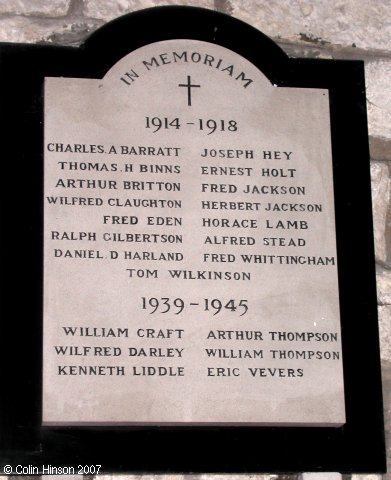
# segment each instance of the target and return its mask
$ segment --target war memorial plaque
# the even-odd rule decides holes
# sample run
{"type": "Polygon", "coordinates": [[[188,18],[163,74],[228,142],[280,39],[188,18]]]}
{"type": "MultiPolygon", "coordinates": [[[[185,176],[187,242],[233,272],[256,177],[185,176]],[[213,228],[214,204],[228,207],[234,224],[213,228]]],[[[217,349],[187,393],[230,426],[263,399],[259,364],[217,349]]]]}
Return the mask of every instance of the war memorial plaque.
{"type": "Polygon", "coordinates": [[[101,79],[45,78],[45,163],[44,422],[104,422],[298,424],[342,424],[345,420],[339,309],[328,91],[317,89],[276,88],[257,68],[240,56],[220,46],[193,40],[171,40],[147,45],[124,57],[101,79]]]}
{"type": "MultiPolygon", "coordinates": [[[[2,191],[2,202],[11,206],[4,218],[7,234],[4,238],[4,312],[9,316],[17,304],[24,322],[6,322],[1,351],[15,359],[4,375],[4,383],[13,387],[6,395],[7,410],[1,416],[3,464],[23,458],[36,469],[26,473],[62,473],[45,470],[43,464],[74,465],[75,458],[87,465],[102,465],[102,472],[287,472],[307,470],[378,472],[384,471],[384,446],[374,272],[363,63],[290,59],[267,37],[231,17],[196,8],[155,8],[125,17],[100,29],[82,47],[20,46],[2,45],[0,91],[14,93],[1,96],[6,178],[18,178],[19,196],[2,191]],[[18,338],[18,356],[13,355],[13,341],[18,338]],[[356,174],[353,182],[350,177],[353,160],[356,174]],[[30,74],[27,84],[23,75],[27,67],[30,74]],[[351,236],[360,223],[360,235],[351,236]]],[[[64,473],[97,474],[84,470],[64,473]]]]}

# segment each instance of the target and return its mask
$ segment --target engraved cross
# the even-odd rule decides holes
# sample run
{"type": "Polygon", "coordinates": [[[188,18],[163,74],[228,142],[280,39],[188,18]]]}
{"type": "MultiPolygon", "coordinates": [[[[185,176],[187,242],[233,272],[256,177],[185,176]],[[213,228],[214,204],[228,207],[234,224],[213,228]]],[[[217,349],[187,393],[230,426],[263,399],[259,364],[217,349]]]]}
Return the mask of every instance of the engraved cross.
{"type": "Polygon", "coordinates": [[[201,86],[199,85],[191,84],[191,78],[188,74],[187,79],[187,84],[178,84],[179,87],[185,87],[187,88],[188,98],[188,106],[191,106],[191,88],[195,88],[196,87],[200,88],[201,86]]]}

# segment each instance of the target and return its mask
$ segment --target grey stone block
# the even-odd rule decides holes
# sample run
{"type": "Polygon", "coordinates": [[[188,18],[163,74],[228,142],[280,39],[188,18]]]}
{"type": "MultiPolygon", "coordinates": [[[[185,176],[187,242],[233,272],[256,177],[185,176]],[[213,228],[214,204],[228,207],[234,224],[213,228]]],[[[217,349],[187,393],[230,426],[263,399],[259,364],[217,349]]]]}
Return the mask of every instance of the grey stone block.
{"type": "Polygon", "coordinates": [[[167,0],[163,1],[155,0],[98,0],[100,1],[92,0],[85,0],[84,14],[89,17],[100,19],[107,21],[129,12],[156,6],[171,5],[182,5],[202,7],[213,9],[214,7],[214,0],[167,0]]]}
{"type": "Polygon", "coordinates": [[[390,199],[391,185],[388,166],[386,163],[376,162],[372,162],[371,166],[372,186],[372,193],[374,230],[375,248],[376,260],[382,264],[387,266],[388,262],[389,252],[388,253],[389,246],[387,239],[387,217],[390,204],[390,199]]]}
{"type": "Polygon", "coordinates": [[[71,0],[1,0],[0,5],[0,14],[29,15],[53,17],[65,16],[68,12],[70,6],[71,0]]]}
{"type": "Polygon", "coordinates": [[[365,0],[331,0],[327,1],[299,0],[256,0],[230,0],[233,15],[251,24],[273,38],[279,38],[293,42],[321,45],[329,44],[358,47],[363,49],[384,50],[389,50],[391,41],[391,23],[384,20],[390,17],[390,5],[388,0],[373,0],[369,2],[365,0]]]}
{"type": "Polygon", "coordinates": [[[370,135],[386,139],[391,139],[391,96],[389,93],[390,88],[389,84],[389,80],[391,76],[391,61],[387,60],[378,60],[365,63],[366,88],[369,131],[370,135]]]}

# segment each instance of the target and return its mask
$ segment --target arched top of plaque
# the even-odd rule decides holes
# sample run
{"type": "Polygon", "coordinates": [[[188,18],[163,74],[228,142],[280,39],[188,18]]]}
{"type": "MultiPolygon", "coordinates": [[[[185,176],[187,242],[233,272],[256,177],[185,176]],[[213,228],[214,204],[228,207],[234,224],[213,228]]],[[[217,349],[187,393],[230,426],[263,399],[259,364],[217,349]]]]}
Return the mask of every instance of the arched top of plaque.
{"type": "MultiPolygon", "coordinates": [[[[146,45],[167,40],[196,40],[220,46],[230,50],[245,58],[255,66],[274,84],[281,84],[286,76],[289,69],[289,57],[268,37],[248,24],[224,14],[210,10],[196,7],[169,6],[146,9],[125,15],[110,22],[92,34],[80,48],[85,53],[92,72],[96,70],[96,77],[101,77],[114,65],[129,53],[146,45]]],[[[210,58],[200,60],[211,63],[210,58]]]]}

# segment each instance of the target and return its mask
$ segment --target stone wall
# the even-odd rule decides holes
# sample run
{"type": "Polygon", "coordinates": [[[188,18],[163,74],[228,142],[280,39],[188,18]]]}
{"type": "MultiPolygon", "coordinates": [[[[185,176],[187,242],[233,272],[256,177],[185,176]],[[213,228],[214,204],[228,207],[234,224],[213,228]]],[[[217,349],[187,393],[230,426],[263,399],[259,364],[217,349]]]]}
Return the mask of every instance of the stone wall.
{"type": "MultiPolygon", "coordinates": [[[[78,45],[93,31],[108,21],[126,13],[148,7],[167,4],[200,6],[219,11],[243,20],[269,36],[275,41],[291,56],[320,58],[361,59],[365,60],[373,193],[374,228],[378,287],[378,296],[386,423],[388,435],[388,457],[391,458],[391,233],[390,181],[391,171],[391,10],[390,0],[193,0],[39,0],[0,0],[0,42],[50,43],[61,45],[78,45]]],[[[364,476],[354,475],[354,480],[361,478],[377,479],[381,476],[364,476]]],[[[256,476],[260,480],[276,478],[275,476],[256,476]]],[[[391,480],[391,472],[383,478],[391,480]]]]}

